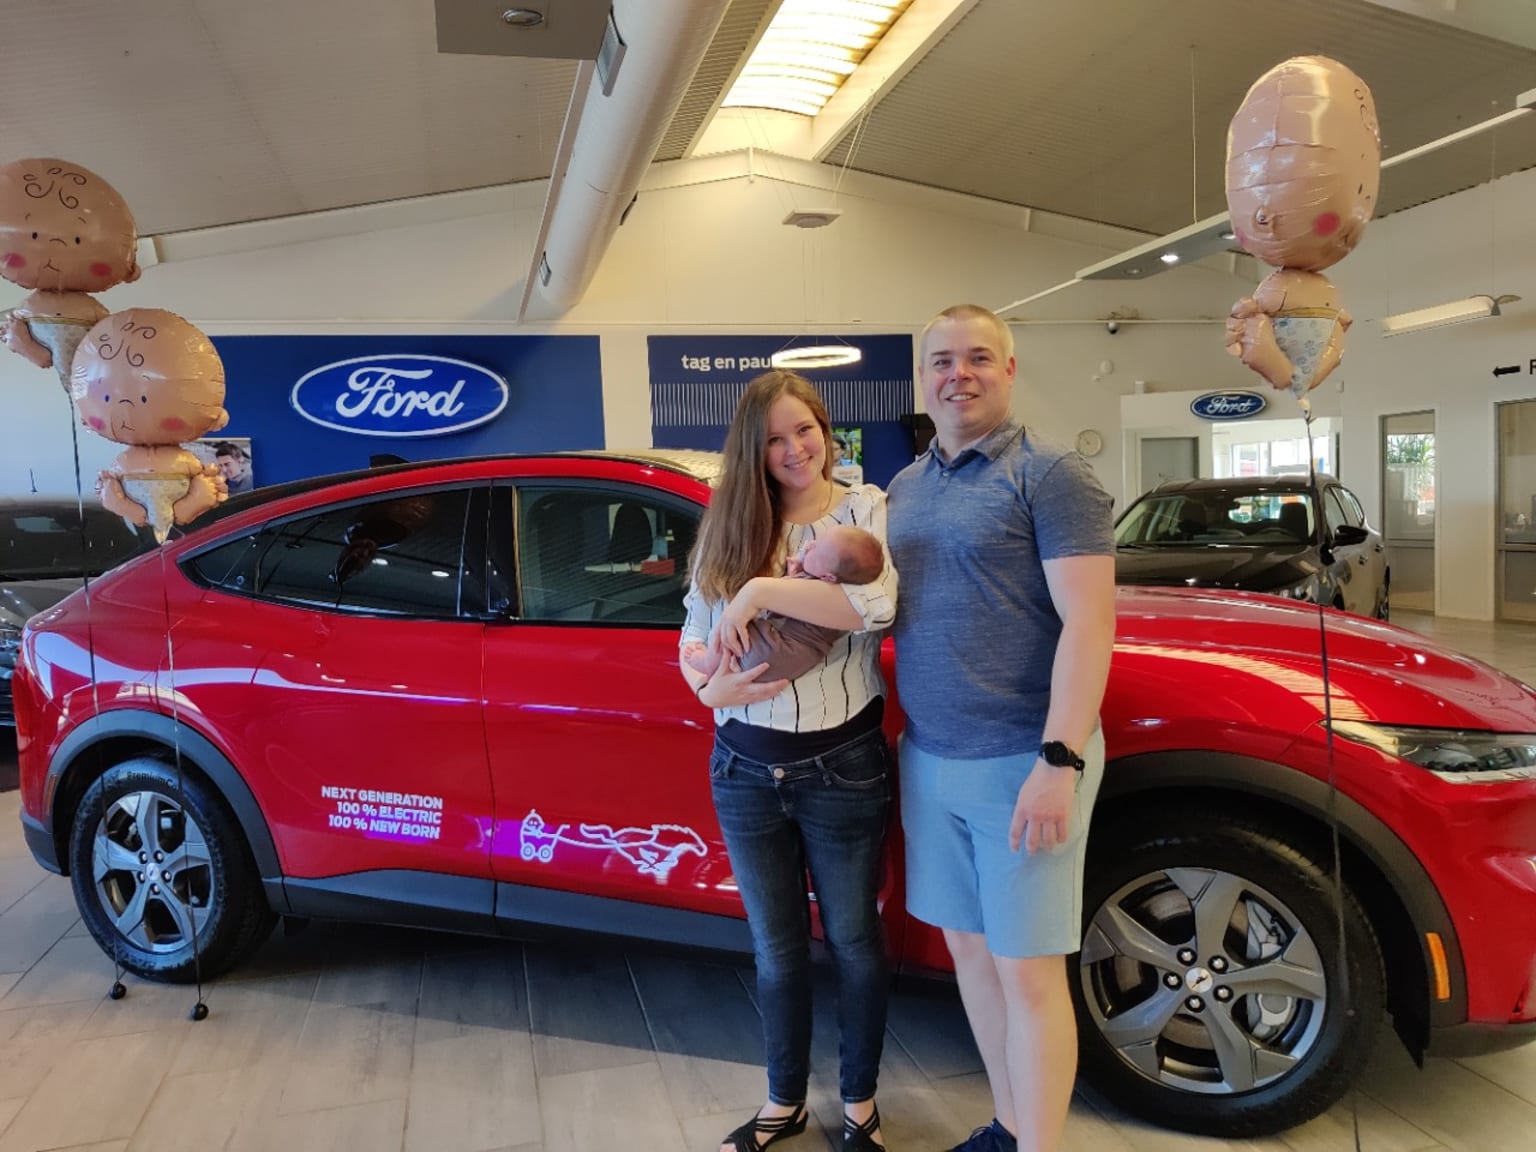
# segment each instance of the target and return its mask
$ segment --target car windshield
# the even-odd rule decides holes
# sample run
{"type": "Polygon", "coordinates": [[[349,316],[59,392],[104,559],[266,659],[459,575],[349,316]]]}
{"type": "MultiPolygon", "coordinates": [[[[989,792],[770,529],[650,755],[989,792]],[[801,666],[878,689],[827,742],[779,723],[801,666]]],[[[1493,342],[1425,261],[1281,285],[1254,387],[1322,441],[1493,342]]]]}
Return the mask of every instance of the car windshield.
{"type": "Polygon", "coordinates": [[[1215,546],[1258,547],[1308,544],[1315,534],[1311,495],[1291,490],[1242,488],[1213,488],[1174,492],[1146,497],[1129,510],[1114,529],[1117,547],[1204,547],[1215,546]]]}
{"type": "Polygon", "coordinates": [[[83,528],[80,507],[62,502],[56,505],[37,505],[0,510],[0,580],[10,581],[98,575],[155,546],[151,535],[131,529],[121,518],[97,506],[85,507],[83,528]]]}

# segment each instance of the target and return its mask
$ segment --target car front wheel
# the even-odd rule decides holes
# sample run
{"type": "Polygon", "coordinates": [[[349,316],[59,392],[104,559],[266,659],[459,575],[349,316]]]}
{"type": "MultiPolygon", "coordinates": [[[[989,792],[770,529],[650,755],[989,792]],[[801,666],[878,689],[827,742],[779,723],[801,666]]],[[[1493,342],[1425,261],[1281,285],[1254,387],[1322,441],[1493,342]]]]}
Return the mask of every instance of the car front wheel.
{"type": "Polygon", "coordinates": [[[71,831],[70,856],[73,890],[83,921],[101,948],[132,972],[153,980],[181,982],[212,976],[234,965],[261,942],[274,922],[238,824],[216,793],[195,774],[180,774],[157,759],[138,758],[113,767],[92,785],[77,808],[71,831]]]}
{"type": "Polygon", "coordinates": [[[1095,827],[1084,905],[1089,917],[1072,990],[1079,1017],[1083,1074],[1113,1101],[1158,1124],[1196,1133],[1239,1138],[1270,1134],[1302,1123],[1326,1109],[1346,1092],[1368,1057],[1383,1008],[1382,962],[1376,938],[1352,893],[1343,891],[1346,964],[1341,967],[1337,910],[1327,852],[1218,811],[1160,811],[1095,827]]]}

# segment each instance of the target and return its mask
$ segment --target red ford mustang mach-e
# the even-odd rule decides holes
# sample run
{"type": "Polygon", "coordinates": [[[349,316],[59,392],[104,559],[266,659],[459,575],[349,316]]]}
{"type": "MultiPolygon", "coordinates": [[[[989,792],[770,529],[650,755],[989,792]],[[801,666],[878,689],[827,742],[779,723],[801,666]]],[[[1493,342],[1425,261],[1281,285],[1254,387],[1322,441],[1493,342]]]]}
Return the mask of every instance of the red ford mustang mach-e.
{"type": "MultiPolygon", "coordinates": [[[[502,934],[532,923],[732,949],[751,947],[704,772],[712,723],[675,670],[686,561],[718,458],[700,453],[495,458],[407,465],[295,483],[237,498],[158,551],[124,565],[31,621],[14,679],[26,838],[41,864],[70,875],[86,926],[131,971],[177,981],[192,977],[194,935],[205,974],[235,966],[282,916],[362,919],[502,934]]],[[[1162,1124],[1223,1135],[1267,1133],[1303,1121],[1340,1097],[1364,1061],[1384,1012],[1415,1054],[1512,1045],[1536,1032],[1536,692],[1401,629],[1329,611],[1331,746],[1316,607],[1255,595],[1124,589],[1104,724],[1111,759],[1091,835],[1084,948],[1073,964],[1084,1072],[1113,1100],[1162,1124]],[[1341,828],[1342,889],[1334,890],[1330,813],[1341,828]]],[[[948,966],[940,936],[903,913],[899,826],[892,829],[884,913],[895,964],[914,974],[948,966]]]]}

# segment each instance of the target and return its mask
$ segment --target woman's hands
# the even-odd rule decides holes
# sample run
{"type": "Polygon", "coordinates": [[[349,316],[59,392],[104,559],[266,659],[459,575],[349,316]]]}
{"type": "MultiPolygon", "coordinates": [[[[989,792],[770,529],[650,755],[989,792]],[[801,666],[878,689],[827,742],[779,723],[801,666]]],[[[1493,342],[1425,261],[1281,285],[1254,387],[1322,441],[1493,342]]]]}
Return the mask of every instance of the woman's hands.
{"type": "Polygon", "coordinates": [[[757,682],[766,670],[767,664],[761,664],[745,671],[741,670],[737,656],[726,652],[717,669],[698,692],[699,701],[712,709],[744,706],[771,699],[788,686],[788,680],[782,679],[764,682],[757,682]]]}
{"type": "Polygon", "coordinates": [[[723,611],[712,640],[720,645],[725,654],[740,657],[746,653],[752,642],[749,626],[763,610],[756,599],[762,588],[763,577],[755,577],[742,586],[723,611]]]}

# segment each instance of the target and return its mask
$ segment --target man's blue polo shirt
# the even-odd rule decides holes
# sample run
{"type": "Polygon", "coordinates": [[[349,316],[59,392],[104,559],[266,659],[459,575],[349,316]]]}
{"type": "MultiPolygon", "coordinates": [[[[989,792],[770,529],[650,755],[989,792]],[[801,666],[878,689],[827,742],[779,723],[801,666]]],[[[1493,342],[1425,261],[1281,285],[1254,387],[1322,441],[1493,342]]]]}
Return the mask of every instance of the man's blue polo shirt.
{"type": "Polygon", "coordinates": [[[1030,433],[1012,419],[947,463],[934,446],[895,477],[888,488],[888,544],[902,586],[895,624],[897,686],[910,740],[929,753],[960,759],[1020,754],[1038,747],[1047,712],[1053,663],[1061,627],[1044,575],[1042,561],[1082,555],[1114,555],[1110,498],[1081,454],[1030,433]]]}

